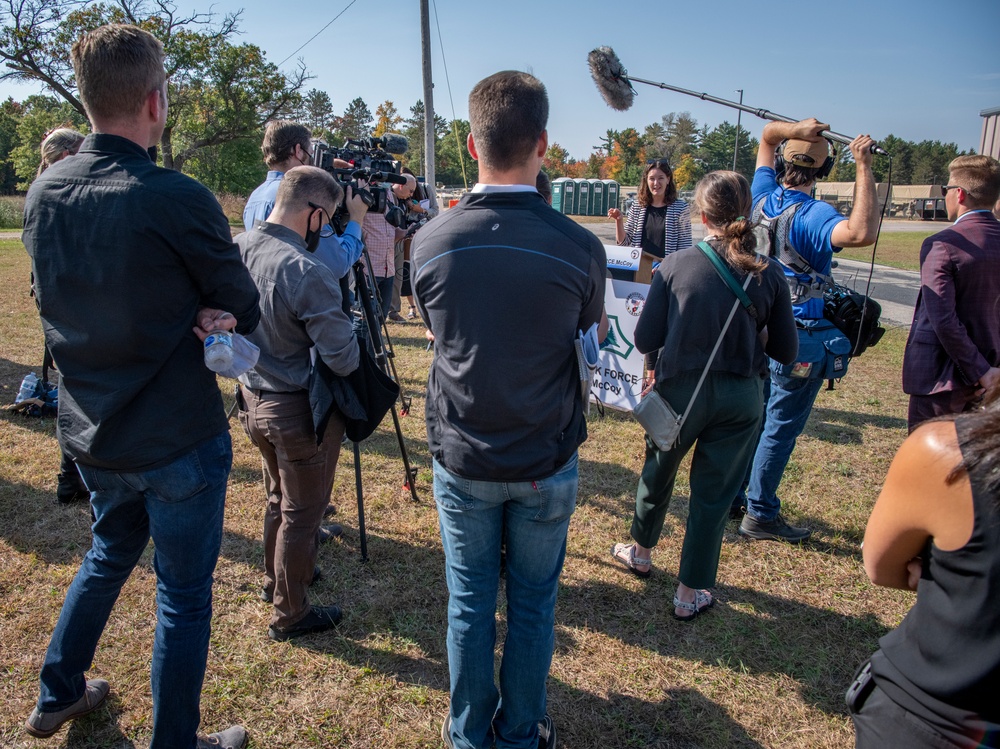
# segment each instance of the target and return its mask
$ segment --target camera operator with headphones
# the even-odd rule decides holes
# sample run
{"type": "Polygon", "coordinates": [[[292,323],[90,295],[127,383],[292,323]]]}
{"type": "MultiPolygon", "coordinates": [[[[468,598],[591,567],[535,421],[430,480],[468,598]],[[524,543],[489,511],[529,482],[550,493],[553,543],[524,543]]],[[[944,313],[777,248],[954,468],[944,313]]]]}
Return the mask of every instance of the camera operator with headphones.
{"type": "Polygon", "coordinates": [[[830,127],[812,118],[795,123],[770,122],[763,131],[752,188],[755,220],[772,229],[771,254],[782,263],[792,294],[793,309],[799,334],[799,360],[788,365],[770,361],[770,385],[763,426],[752,466],[746,498],[746,512],[738,531],[747,538],[801,543],[812,534],[809,529],[788,525],[781,515],[777,490],[796,441],[803,430],[823,380],[842,377],[846,373],[850,343],[823,315],[823,292],[829,282],[833,253],[845,247],[871,246],[877,234],[878,218],[875,182],[871,167],[873,139],[861,134],[849,144],[856,163],[854,206],[847,220],[831,206],[810,196],[817,180],[828,176],[834,162],[829,143],[819,134],[830,127]]]}

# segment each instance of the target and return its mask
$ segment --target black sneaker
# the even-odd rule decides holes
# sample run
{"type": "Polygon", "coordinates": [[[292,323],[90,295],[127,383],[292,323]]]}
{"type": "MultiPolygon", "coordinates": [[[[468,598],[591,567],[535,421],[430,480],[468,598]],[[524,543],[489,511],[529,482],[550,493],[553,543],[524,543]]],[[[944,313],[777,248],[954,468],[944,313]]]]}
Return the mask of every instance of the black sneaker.
{"type": "MultiPolygon", "coordinates": [[[[267,586],[263,586],[259,594],[259,598],[266,603],[273,603],[273,589],[267,586]]],[[[320,568],[316,566],[311,580],[310,585],[314,584],[322,578],[322,573],[320,568]]]]}
{"type": "Polygon", "coordinates": [[[324,544],[342,536],[343,532],[343,529],[341,525],[334,523],[320,527],[317,533],[318,543],[320,544],[324,544]]]}
{"type": "Polygon", "coordinates": [[[557,733],[553,721],[547,713],[539,723],[539,728],[538,749],[556,749],[557,745],[557,733]]]}
{"type": "Polygon", "coordinates": [[[747,514],[743,518],[738,530],[739,535],[758,540],[773,540],[784,541],[795,544],[805,542],[811,535],[811,529],[789,525],[780,513],[774,520],[767,521],[757,520],[747,514]]]}
{"type": "Polygon", "coordinates": [[[342,618],[342,610],[337,606],[332,606],[312,606],[310,612],[301,620],[292,626],[280,629],[270,625],[267,636],[276,641],[285,641],[309,634],[332,630],[342,618]]]}
{"type": "Polygon", "coordinates": [[[79,475],[59,473],[57,476],[57,501],[62,504],[66,504],[79,501],[89,500],[90,494],[79,475]]]}

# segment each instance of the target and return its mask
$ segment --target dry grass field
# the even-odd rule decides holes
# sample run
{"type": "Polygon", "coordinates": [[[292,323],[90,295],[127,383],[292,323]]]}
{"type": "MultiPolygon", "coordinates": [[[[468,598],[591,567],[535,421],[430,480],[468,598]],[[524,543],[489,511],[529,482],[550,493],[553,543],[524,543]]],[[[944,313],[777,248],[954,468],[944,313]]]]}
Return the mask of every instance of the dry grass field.
{"type": "MultiPolygon", "coordinates": [[[[731,522],[723,545],[715,609],[688,625],[672,621],[670,605],[687,508],[687,483],[682,472],[650,579],[642,581],[623,572],[607,553],[613,542],[626,540],[643,452],[642,429],[626,414],[591,415],[589,441],[582,447],[579,505],[571,525],[557,612],[556,650],[549,685],[549,708],[566,749],[767,747],[776,748],[853,747],[853,732],[842,698],[854,670],[913,604],[912,594],[872,587],[863,573],[859,548],[867,518],[894,451],[905,436],[905,401],[898,384],[905,333],[893,329],[880,345],[853,362],[848,377],[832,391],[823,390],[780,489],[790,521],[814,528],[813,540],[803,547],[740,540],[731,522]]],[[[345,536],[320,551],[323,579],[312,589],[314,603],[341,603],[347,614],[338,631],[280,644],[267,640],[268,606],[260,601],[262,492],[259,456],[233,420],[234,462],[215,588],[214,628],[202,701],[203,727],[209,731],[240,722],[249,729],[253,749],[440,747],[440,723],[449,699],[445,644],[447,595],[423,418],[424,389],[429,358],[419,324],[391,325],[400,380],[414,406],[401,423],[409,455],[418,473],[418,503],[405,494],[398,446],[389,420],[361,448],[370,559],[361,563],[352,462],[343,454],[333,496],[345,536]]],[[[19,728],[36,700],[38,670],[64,594],[90,541],[88,507],[54,502],[58,455],[53,422],[4,413],[0,418],[0,660],[6,697],[0,706],[0,746],[119,749],[148,747],[151,722],[149,663],[156,610],[150,548],[124,589],[88,674],[110,680],[112,691],[107,705],[40,744],[19,728]]],[[[40,366],[42,346],[36,311],[27,293],[29,262],[18,241],[0,243],[0,401],[12,403],[23,374],[40,366]]],[[[502,593],[498,614],[502,638],[504,609],[502,593]]],[[[222,381],[228,406],[233,382],[222,381]]]]}

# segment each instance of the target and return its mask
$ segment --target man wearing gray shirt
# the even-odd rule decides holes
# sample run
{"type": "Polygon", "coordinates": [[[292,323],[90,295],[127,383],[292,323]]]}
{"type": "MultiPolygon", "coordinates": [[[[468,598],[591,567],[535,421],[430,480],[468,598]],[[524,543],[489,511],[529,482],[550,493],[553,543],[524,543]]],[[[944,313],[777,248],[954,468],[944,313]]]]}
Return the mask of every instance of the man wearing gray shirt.
{"type": "Polygon", "coordinates": [[[307,166],[291,169],[280,183],[274,207],[268,218],[237,238],[242,257],[261,294],[261,322],[249,339],[262,350],[256,367],[240,378],[240,420],[248,436],[261,451],[267,503],[263,532],[266,582],[262,597],[274,604],[268,635],[280,641],[333,628],[342,616],[338,606],[310,606],[307,590],[313,580],[320,524],[332,487],[345,425],[342,417],[335,409],[322,434],[315,433],[308,394],[309,372],[313,355],[322,359],[335,375],[347,375],[359,366],[359,347],[344,309],[339,281],[329,269],[312,255],[323,227],[342,198],[342,188],[323,169],[307,166]]]}

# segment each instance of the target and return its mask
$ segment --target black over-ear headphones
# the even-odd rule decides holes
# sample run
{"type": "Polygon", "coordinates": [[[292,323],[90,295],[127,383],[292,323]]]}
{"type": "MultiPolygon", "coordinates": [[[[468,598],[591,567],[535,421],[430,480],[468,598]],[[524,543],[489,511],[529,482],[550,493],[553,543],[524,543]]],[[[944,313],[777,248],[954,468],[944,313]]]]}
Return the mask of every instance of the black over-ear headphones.
{"type": "MultiPolygon", "coordinates": [[[[829,176],[835,163],[837,154],[833,141],[826,139],[828,144],[828,155],[824,162],[816,169],[815,180],[821,180],[829,176]]],[[[787,140],[780,143],[775,153],[775,164],[776,180],[780,185],[786,168],[786,163],[783,157],[783,153],[787,140]]]]}

